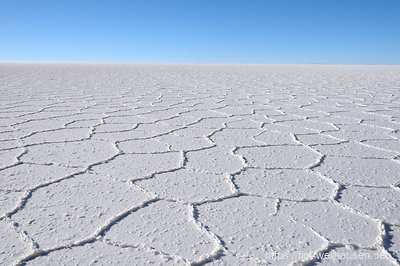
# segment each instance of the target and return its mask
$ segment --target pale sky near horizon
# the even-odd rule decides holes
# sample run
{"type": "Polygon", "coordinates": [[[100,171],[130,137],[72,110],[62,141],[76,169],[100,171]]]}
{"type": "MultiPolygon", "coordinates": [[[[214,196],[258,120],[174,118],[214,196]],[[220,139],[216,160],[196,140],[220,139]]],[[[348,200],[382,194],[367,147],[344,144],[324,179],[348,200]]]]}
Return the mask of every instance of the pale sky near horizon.
{"type": "Polygon", "coordinates": [[[280,0],[255,0],[251,1],[225,0],[179,1],[155,0],[133,1],[111,0],[55,0],[1,0],[0,5],[0,62],[132,62],[161,63],[282,63],[367,64],[400,64],[400,0],[280,0]]]}

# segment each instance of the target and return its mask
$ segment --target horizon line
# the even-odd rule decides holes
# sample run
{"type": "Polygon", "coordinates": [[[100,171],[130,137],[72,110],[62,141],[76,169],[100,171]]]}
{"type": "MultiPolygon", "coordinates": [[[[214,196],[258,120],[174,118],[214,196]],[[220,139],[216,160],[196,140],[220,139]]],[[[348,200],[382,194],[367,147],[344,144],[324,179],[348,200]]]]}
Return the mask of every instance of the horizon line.
{"type": "Polygon", "coordinates": [[[384,64],[378,63],[368,63],[364,64],[354,63],[269,63],[265,62],[261,63],[251,62],[142,62],[122,61],[118,61],[114,62],[110,61],[0,61],[0,64],[111,64],[127,64],[138,65],[142,64],[149,65],[327,65],[350,66],[400,66],[400,64],[392,64],[388,63],[384,64]]]}

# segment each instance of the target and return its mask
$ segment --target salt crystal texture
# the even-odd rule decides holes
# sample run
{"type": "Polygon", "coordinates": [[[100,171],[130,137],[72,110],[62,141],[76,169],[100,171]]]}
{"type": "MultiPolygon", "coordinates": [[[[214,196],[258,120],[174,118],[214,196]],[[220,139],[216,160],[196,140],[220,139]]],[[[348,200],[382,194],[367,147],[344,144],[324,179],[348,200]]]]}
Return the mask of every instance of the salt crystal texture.
{"type": "Polygon", "coordinates": [[[0,64],[0,221],[0,265],[68,265],[72,264],[197,265],[306,265],[311,264],[334,265],[395,265],[400,263],[400,140],[400,66],[264,65],[200,65],[80,64],[0,64]]]}

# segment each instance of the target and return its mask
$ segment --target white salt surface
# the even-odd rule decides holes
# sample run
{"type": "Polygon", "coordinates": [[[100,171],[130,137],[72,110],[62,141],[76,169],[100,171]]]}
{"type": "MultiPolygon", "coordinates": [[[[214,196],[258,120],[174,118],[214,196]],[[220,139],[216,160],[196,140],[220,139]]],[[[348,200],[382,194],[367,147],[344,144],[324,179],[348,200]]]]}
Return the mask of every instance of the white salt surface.
{"type": "Polygon", "coordinates": [[[214,265],[338,265],[396,265],[400,264],[400,66],[194,65],[58,65],[0,64],[0,265],[86,265],[90,264],[169,265],[201,264],[214,265]]]}

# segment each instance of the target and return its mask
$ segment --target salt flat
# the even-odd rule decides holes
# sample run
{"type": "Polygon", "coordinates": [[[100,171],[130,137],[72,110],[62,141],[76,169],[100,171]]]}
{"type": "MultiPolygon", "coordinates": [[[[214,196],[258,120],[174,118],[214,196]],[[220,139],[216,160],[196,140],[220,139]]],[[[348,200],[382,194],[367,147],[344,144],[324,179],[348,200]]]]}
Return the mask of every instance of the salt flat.
{"type": "Polygon", "coordinates": [[[54,265],[89,264],[171,265],[192,264],[223,265],[293,264],[398,265],[400,260],[400,66],[272,65],[192,65],[0,64],[0,241],[0,264],[54,265]]]}

